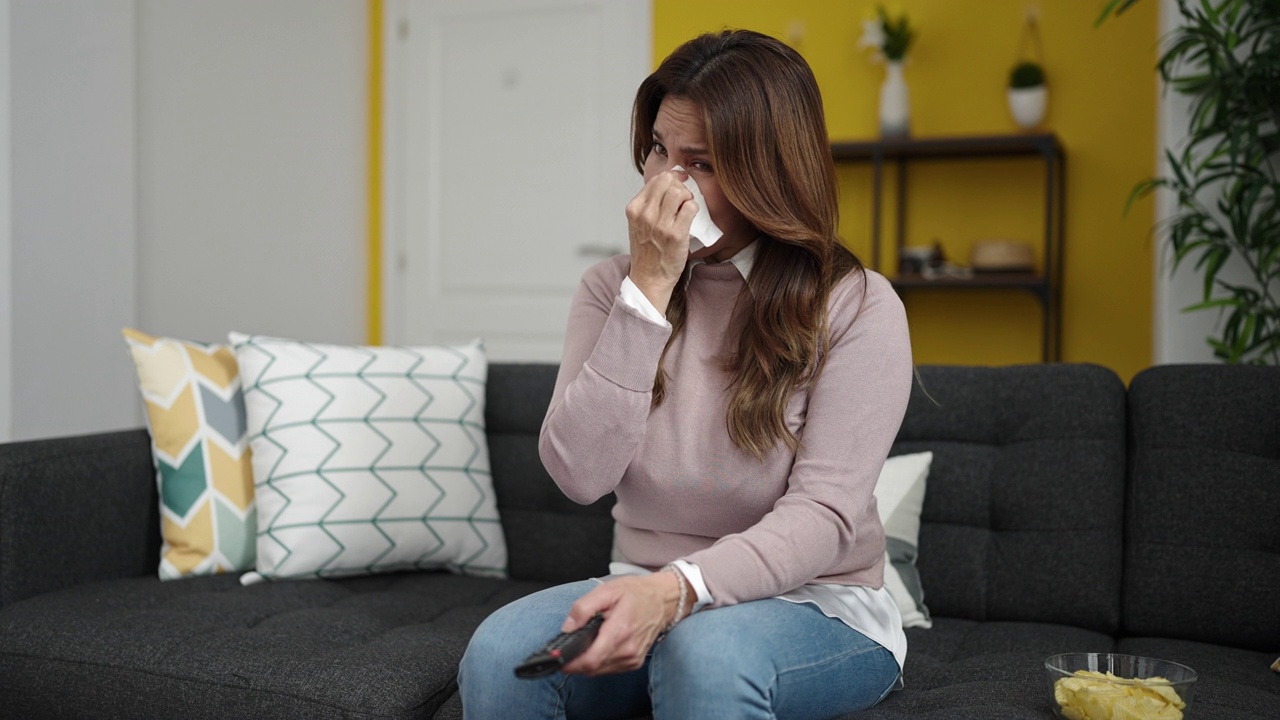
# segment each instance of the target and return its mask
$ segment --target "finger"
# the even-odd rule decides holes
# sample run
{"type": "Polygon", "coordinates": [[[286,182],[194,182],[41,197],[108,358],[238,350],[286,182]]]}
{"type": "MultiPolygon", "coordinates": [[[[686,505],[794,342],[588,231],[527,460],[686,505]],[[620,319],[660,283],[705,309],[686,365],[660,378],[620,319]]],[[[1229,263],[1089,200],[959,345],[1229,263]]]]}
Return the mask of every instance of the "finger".
{"type": "Polygon", "coordinates": [[[597,674],[604,674],[606,668],[613,664],[619,648],[629,639],[629,633],[618,618],[606,619],[602,624],[595,639],[588,648],[573,661],[564,667],[563,671],[569,674],[578,673],[590,675],[597,674]]]}
{"type": "Polygon", "coordinates": [[[561,670],[566,674],[577,674],[592,675],[603,674],[603,670],[611,660],[612,650],[611,638],[599,633],[585,651],[572,661],[564,666],[561,670]]]}
{"type": "Polygon", "coordinates": [[[678,210],[674,219],[674,226],[678,228],[683,226],[686,229],[690,227],[695,217],[701,208],[695,200],[690,199],[684,202],[678,210]]]}
{"type": "Polygon", "coordinates": [[[606,648],[602,645],[604,657],[597,663],[593,657],[578,658],[583,661],[581,666],[573,669],[585,675],[595,676],[626,672],[642,667],[646,659],[649,647],[652,643],[641,644],[633,638],[622,644],[606,648]]]}
{"type": "Polygon", "coordinates": [[[659,174],[646,183],[640,191],[627,206],[626,213],[628,220],[634,224],[653,225],[658,219],[664,199],[673,187],[684,187],[672,179],[671,173],[664,172],[659,174]]]}
{"type": "Polygon", "coordinates": [[[640,193],[655,203],[660,201],[665,194],[675,188],[688,189],[683,185],[687,175],[682,172],[674,170],[670,170],[658,174],[648,181],[640,193]]]}
{"type": "Polygon", "coordinates": [[[571,607],[569,614],[562,625],[562,632],[567,632],[575,630],[581,627],[597,613],[603,613],[616,603],[616,595],[605,583],[598,586],[577,600],[571,607]]]}
{"type": "Polygon", "coordinates": [[[676,217],[683,204],[692,201],[694,195],[682,184],[677,183],[669,187],[667,191],[662,197],[660,202],[659,215],[661,219],[670,219],[676,217]]]}

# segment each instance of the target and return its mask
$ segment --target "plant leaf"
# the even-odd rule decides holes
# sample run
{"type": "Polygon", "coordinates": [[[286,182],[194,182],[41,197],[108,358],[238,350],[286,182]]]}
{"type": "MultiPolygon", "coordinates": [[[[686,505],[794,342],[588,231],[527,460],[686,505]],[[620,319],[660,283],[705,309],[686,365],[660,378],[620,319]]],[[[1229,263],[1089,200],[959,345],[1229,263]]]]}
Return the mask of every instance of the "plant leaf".
{"type": "Polygon", "coordinates": [[[1208,264],[1205,270],[1204,287],[1204,297],[1207,301],[1211,297],[1214,280],[1217,274],[1230,256],[1231,252],[1229,248],[1218,246],[1209,251],[1206,255],[1209,259],[1208,264]]]}
{"type": "Polygon", "coordinates": [[[1095,28],[1101,25],[1111,14],[1120,15],[1133,5],[1138,0],[1111,0],[1104,8],[1102,12],[1095,22],[1095,28]]]}
{"type": "Polygon", "coordinates": [[[1228,307],[1238,307],[1240,303],[1236,298],[1219,298],[1198,303],[1182,308],[1181,312],[1186,313],[1196,312],[1209,309],[1228,307]]]}

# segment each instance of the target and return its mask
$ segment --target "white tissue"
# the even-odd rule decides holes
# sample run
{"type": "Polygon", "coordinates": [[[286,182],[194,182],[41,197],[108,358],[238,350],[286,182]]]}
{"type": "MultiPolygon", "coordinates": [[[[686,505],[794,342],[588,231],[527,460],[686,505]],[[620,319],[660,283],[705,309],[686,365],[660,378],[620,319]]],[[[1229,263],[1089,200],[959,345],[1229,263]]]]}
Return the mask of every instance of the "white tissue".
{"type": "MultiPolygon", "coordinates": [[[[713,245],[722,237],[723,233],[713,222],[710,215],[705,201],[698,185],[690,174],[683,183],[691,192],[699,208],[690,228],[690,251],[694,252],[713,245]]],[[[689,174],[682,166],[677,165],[673,169],[689,174]]]]}

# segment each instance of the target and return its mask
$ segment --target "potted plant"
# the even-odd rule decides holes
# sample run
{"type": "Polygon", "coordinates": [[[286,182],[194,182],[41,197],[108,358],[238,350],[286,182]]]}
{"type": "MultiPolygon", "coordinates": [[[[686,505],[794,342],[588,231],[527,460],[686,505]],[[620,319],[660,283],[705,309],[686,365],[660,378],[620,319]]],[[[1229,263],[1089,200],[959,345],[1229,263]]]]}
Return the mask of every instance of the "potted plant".
{"type": "Polygon", "coordinates": [[[1033,129],[1043,121],[1047,106],[1047,91],[1043,69],[1036,62],[1024,61],[1015,66],[1011,72],[1007,95],[1007,100],[1010,112],[1017,124],[1024,129],[1033,129]]]}
{"type": "MultiPolygon", "coordinates": [[[[1184,310],[1213,310],[1222,314],[1217,336],[1206,338],[1216,357],[1230,363],[1280,365],[1280,94],[1276,90],[1277,69],[1280,65],[1280,6],[1273,0],[1175,0],[1181,25],[1165,39],[1157,67],[1166,87],[1191,98],[1187,137],[1180,147],[1165,149],[1170,175],[1146,180],[1135,186],[1128,203],[1161,188],[1172,193],[1178,205],[1175,214],[1160,224],[1174,250],[1173,272],[1187,259],[1195,258],[1195,269],[1203,274],[1203,301],[1184,310]]],[[[1137,0],[1109,0],[1098,23],[1131,7],[1137,0]]]]}
{"type": "Polygon", "coordinates": [[[876,52],[875,59],[886,63],[886,75],[880,91],[879,122],[881,135],[886,137],[905,136],[910,132],[909,95],[903,72],[903,66],[909,49],[917,34],[905,13],[896,19],[889,16],[883,6],[878,6],[876,18],[863,21],[864,34],[859,43],[861,47],[873,48],[876,52]]]}

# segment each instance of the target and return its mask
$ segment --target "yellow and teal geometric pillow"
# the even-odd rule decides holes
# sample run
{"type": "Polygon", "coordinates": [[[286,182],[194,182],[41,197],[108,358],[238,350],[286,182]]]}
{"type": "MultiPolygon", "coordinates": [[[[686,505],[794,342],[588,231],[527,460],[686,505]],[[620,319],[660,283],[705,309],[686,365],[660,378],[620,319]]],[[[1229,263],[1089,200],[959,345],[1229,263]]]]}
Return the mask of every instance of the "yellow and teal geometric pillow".
{"type": "Polygon", "coordinates": [[[255,561],[256,521],[251,455],[246,436],[245,406],[235,353],[228,347],[155,337],[127,328],[123,333],[133,359],[145,405],[160,498],[162,547],[159,575],[162,580],[253,569],[255,561]]]}

